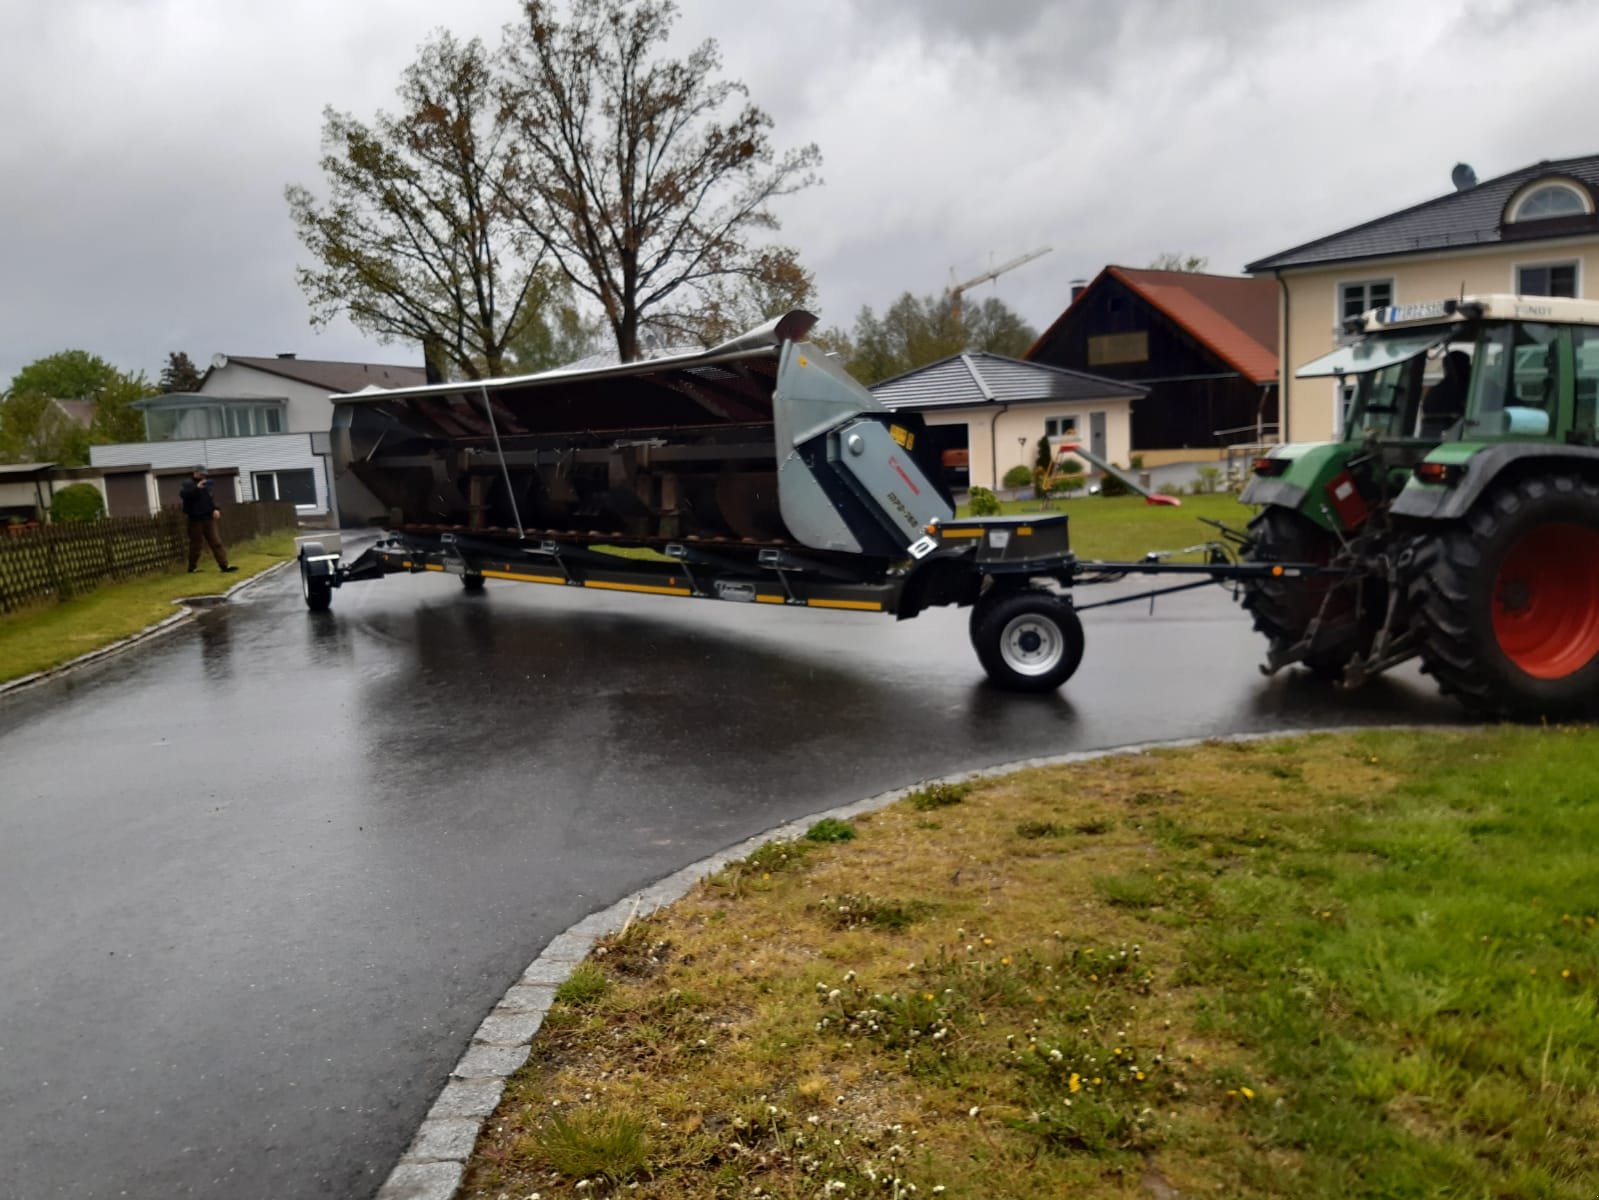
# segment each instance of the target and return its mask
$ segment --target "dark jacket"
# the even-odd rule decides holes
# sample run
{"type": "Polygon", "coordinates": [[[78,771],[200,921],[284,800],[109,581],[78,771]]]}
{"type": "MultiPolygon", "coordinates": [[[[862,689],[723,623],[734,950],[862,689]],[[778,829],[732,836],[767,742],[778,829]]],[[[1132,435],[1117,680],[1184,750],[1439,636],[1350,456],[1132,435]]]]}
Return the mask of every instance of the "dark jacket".
{"type": "Polygon", "coordinates": [[[209,520],[216,514],[218,506],[208,481],[204,487],[199,482],[191,478],[184,482],[180,490],[180,504],[190,520],[209,520]]]}

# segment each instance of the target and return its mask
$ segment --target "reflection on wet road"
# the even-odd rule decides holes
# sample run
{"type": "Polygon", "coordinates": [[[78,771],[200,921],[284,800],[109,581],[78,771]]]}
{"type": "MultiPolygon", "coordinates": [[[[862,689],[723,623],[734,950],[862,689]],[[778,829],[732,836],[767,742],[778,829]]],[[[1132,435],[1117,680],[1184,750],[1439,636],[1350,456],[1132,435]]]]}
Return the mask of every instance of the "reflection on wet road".
{"type": "Polygon", "coordinates": [[[344,588],[328,615],[304,612],[294,578],[282,575],[165,639],[0,703],[0,1188],[21,1196],[366,1196],[377,1189],[485,1011],[548,939],[577,918],[699,857],[786,820],[930,775],[1070,749],[1249,730],[1457,718],[1424,681],[1403,673],[1354,696],[1335,696],[1305,678],[1262,679],[1248,623],[1218,590],[1169,601],[1152,619],[1141,604],[1089,614],[1085,666],[1060,695],[1018,698],[986,687],[966,639],[965,613],[938,609],[912,622],[495,584],[476,598],[441,576],[391,579],[344,588]]]}

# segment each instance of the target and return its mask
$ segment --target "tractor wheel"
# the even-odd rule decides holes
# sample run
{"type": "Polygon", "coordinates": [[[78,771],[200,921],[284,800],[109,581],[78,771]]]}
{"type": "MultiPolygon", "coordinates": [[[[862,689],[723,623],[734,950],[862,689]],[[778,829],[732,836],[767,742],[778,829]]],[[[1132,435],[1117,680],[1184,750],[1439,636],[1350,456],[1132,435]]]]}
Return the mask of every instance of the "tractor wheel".
{"type": "Polygon", "coordinates": [[[299,566],[302,592],[307,608],[314,612],[321,612],[330,609],[332,597],[332,587],[325,576],[311,576],[306,558],[311,555],[320,555],[324,552],[320,543],[306,543],[301,548],[299,566]]]}
{"type": "Polygon", "coordinates": [[[1081,622],[1069,600],[1043,590],[1029,589],[992,593],[977,601],[970,624],[971,641],[988,678],[1003,689],[1024,692],[1046,692],[1055,690],[1075,673],[1083,656],[1084,636],[1081,622]]]}
{"type": "MultiPolygon", "coordinates": [[[[1315,646],[1302,656],[1302,664],[1318,676],[1334,680],[1340,678],[1349,659],[1361,649],[1361,632],[1353,614],[1354,595],[1344,588],[1323,608],[1324,599],[1335,584],[1330,578],[1267,578],[1250,579],[1244,584],[1242,606],[1253,618],[1255,630],[1268,638],[1273,654],[1282,654],[1298,645],[1319,613],[1323,617],[1315,646]]],[[[1248,525],[1253,539],[1245,559],[1250,562],[1327,564],[1338,549],[1334,537],[1294,509],[1268,505],[1248,525]]]]}
{"type": "Polygon", "coordinates": [[[1442,690],[1478,713],[1528,719],[1579,715],[1590,709],[1599,692],[1599,485],[1576,476],[1560,474],[1512,482],[1485,494],[1465,520],[1421,544],[1408,592],[1424,670],[1436,678],[1442,690]]]}

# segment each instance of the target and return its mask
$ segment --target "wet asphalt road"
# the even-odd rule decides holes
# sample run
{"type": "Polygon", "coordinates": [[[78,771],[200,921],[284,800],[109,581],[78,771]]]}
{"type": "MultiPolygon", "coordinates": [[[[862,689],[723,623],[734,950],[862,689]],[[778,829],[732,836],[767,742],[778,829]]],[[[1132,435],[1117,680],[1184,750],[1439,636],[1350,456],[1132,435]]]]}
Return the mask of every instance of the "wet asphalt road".
{"type": "Polygon", "coordinates": [[[1404,672],[1353,696],[1334,696],[1302,677],[1261,678],[1257,638],[1220,590],[1087,614],[1088,651],[1080,674],[1057,696],[1020,698],[987,688],[966,639],[966,613],[937,609],[912,622],[843,613],[794,612],[498,583],[472,598],[447,576],[398,577],[344,588],[329,615],[304,612],[294,576],[280,574],[174,635],[0,702],[0,1195],[22,1197],[364,1197],[378,1188],[482,1017],[547,940],[575,920],[691,861],[786,820],[931,775],[1065,750],[1237,731],[1457,718],[1421,678],[1404,672]]]}

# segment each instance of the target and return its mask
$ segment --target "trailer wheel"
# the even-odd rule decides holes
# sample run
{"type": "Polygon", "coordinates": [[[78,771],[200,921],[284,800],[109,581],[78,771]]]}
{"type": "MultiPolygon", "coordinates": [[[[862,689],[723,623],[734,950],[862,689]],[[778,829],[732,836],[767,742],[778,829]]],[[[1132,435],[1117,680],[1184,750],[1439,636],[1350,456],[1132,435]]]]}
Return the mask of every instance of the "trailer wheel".
{"type": "Polygon", "coordinates": [[[1044,692],[1055,690],[1076,672],[1084,651],[1084,636],[1081,621],[1069,600],[1049,592],[1034,589],[993,593],[979,601],[973,612],[970,628],[972,644],[985,671],[996,685],[1011,691],[1044,692]]]}
{"type": "Polygon", "coordinates": [[[1436,677],[1442,691],[1480,714],[1528,719],[1582,715],[1599,697],[1599,484],[1572,475],[1552,475],[1509,483],[1485,495],[1463,522],[1422,543],[1408,590],[1424,671],[1436,677]]]}
{"type": "MultiPolygon", "coordinates": [[[[1338,679],[1350,658],[1361,649],[1361,632],[1355,617],[1351,595],[1334,595],[1322,613],[1323,602],[1334,583],[1324,578],[1262,578],[1245,582],[1241,605],[1253,617],[1254,628],[1268,639],[1273,655],[1283,655],[1301,644],[1313,620],[1321,613],[1323,622],[1314,645],[1299,659],[1312,673],[1327,679],[1338,679]]],[[[1249,522],[1252,542],[1246,557],[1249,563],[1328,563],[1336,549],[1335,539],[1296,510],[1281,506],[1268,506],[1249,522]]]]}
{"type": "Polygon", "coordinates": [[[302,543],[299,565],[302,593],[307,607],[310,611],[318,612],[327,611],[331,607],[332,587],[326,577],[311,575],[308,557],[323,554],[324,550],[320,543],[302,543]]]}
{"type": "Polygon", "coordinates": [[[481,593],[485,587],[485,577],[480,574],[465,574],[460,577],[464,591],[470,594],[481,593]]]}

